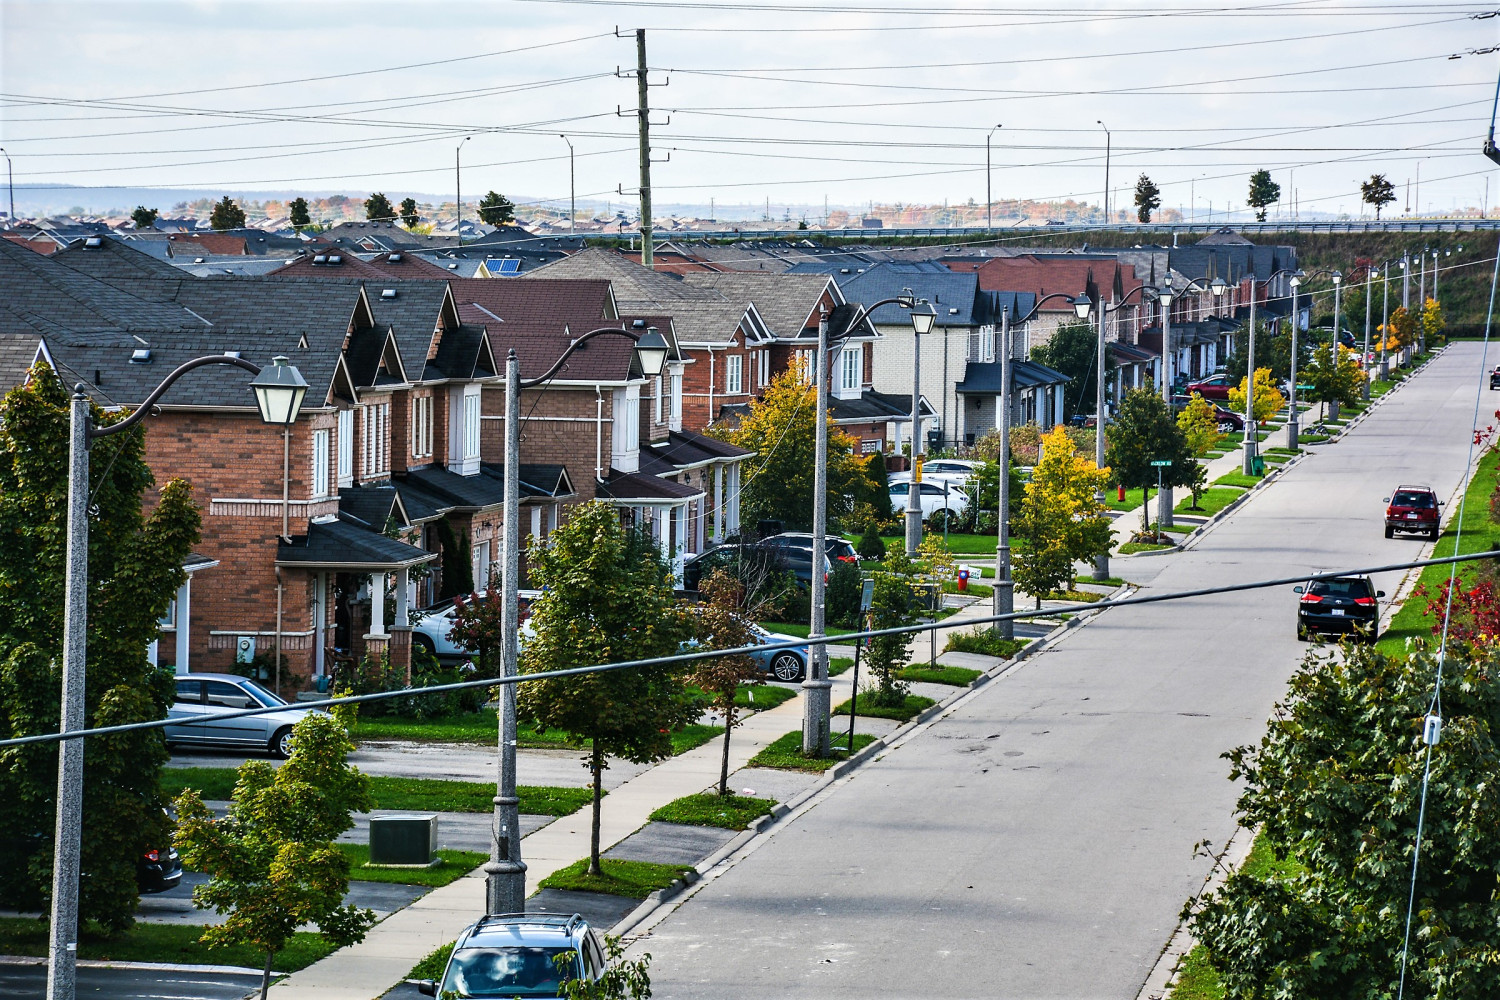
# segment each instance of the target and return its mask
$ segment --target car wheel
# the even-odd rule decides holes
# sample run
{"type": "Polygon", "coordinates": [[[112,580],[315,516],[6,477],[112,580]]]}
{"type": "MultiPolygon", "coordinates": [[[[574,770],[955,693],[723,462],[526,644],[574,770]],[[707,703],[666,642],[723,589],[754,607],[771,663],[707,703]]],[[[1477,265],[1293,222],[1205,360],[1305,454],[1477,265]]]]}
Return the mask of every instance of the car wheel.
{"type": "Polygon", "coordinates": [[[804,675],[804,667],[801,659],[796,654],[789,652],[780,652],[771,661],[771,673],[778,681],[793,682],[802,680],[804,675]]]}
{"type": "Polygon", "coordinates": [[[1439,538],[1440,531],[1437,527],[1429,530],[1428,535],[1428,540],[1435,541],[1439,538]]]}
{"type": "Polygon", "coordinates": [[[274,734],[270,743],[269,749],[272,756],[284,760],[290,758],[292,751],[292,727],[283,727],[274,734]]]}
{"type": "Polygon", "coordinates": [[[412,632],[412,641],[415,647],[420,648],[430,655],[435,655],[435,644],[431,637],[419,632],[412,632]]]}
{"type": "Polygon", "coordinates": [[[1226,421],[1220,421],[1217,428],[1220,433],[1225,434],[1231,433],[1236,430],[1236,429],[1232,422],[1226,421]]]}
{"type": "Polygon", "coordinates": [[[1388,525],[1385,529],[1385,538],[1389,539],[1393,538],[1394,533],[1394,529],[1388,525]]]}

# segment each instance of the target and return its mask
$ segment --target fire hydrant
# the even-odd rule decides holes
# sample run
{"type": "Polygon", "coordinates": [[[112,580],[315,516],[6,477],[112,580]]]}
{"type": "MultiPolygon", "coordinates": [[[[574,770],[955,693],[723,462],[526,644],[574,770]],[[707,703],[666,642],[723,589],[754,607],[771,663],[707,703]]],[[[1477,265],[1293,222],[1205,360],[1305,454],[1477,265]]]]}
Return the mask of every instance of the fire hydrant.
{"type": "Polygon", "coordinates": [[[966,591],[969,574],[969,569],[966,567],[960,567],[957,573],[957,589],[960,593],[966,591]]]}
{"type": "Polygon", "coordinates": [[[1117,500],[1120,502],[1124,502],[1126,495],[1126,488],[1120,483],[1117,487],[1117,500]]]}

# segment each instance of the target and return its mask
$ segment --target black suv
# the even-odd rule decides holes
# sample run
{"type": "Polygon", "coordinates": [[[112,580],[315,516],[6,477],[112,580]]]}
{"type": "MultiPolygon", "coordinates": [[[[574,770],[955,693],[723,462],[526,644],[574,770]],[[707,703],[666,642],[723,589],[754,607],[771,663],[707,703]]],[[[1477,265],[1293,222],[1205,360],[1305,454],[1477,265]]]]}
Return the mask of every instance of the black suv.
{"type": "MultiPolygon", "coordinates": [[[[716,569],[725,569],[740,579],[772,573],[792,572],[798,588],[810,589],[814,564],[810,535],[782,534],[753,543],[732,543],[716,546],[687,560],[683,569],[683,590],[697,591],[703,578],[716,569]]],[[[820,560],[825,582],[832,569],[831,552],[820,560]]],[[[832,539],[840,545],[852,549],[844,539],[832,539]]]]}
{"type": "Polygon", "coordinates": [[[1435,541],[1440,532],[1440,503],[1431,487],[1423,485],[1402,485],[1391,496],[1385,499],[1387,506],[1385,517],[1385,538],[1392,538],[1396,531],[1420,533],[1435,541]]]}
{"type": "Polygon", "coordinates": [[[1315,634],[1352,634],[1368,642],[1374,642],[1378,635],[1379,599],[1386,594],[1377,590],[1368,576],[1341,576],[1309,581],[1306,585],[1295,587],[1294,592],[1300,594],[1297,617],[1297,638],[1306,642],[1315,634]]]}
{"type": "Polygon", "coordinates": [[[1490,372],[1489,383],[1490,390],[1500,389],[1500,366],[1498,366],[1490,372]]]}

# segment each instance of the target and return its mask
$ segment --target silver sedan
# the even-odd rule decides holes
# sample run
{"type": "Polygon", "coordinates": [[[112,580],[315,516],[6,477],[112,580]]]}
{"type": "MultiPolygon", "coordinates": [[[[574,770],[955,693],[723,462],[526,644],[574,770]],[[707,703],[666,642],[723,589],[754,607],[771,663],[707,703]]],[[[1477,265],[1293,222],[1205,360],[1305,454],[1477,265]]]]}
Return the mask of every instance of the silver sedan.
{"type": "Polygon", "coordinates": [[[250,679],[235,674],[191,673],[175,676],[176,696],[167,716],[172,723],[165,727],[167,746],[190,745],[232,749],[261,749],[285,760],[291,753],[291,729],[310,710],[292,707],[282,699],[250,679]],[[285,706],[284,710],[259,715],[190,724],[193,719],[233,710],[285,706]]]}

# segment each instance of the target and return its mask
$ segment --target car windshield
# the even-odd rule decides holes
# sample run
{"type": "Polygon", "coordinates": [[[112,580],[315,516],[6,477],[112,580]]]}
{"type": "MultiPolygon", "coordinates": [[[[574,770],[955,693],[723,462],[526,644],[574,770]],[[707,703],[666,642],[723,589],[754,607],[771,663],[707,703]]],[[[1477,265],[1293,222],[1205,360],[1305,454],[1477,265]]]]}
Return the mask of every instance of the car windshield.
{"type": "Polygon", "coordinates": [[[438,995],[445,995],[450,991],[463,998],[557,997],[561,982],[576,978],[576,951],[570,948],[514,946],[497,948],[465,948],[454,953],[438,995]]]}
{"type": "Polygon", "coordinates": [[[1391,502],[1393,506],[1399,506],[1421,508],[1432,508],[1435,503],[1434,498],[1431,494],[1411,491],[1398,491],[1393,497],[1391,502]]]}
{"type": "Polygon", "coordinates": [[[246,680],[241,682],[243,688],[265,707],[270,707],[289,704],[281,698],[253,681],[246,680]]]}
{"type": "Polygon", "coordinates": [[[1309,586],[1308,591],[1311,595],[1350,598],[1363,598],[1371,596],[1371,589],[1369,583],[1362,579],[1334,579],[1336,580],[1315,581],[1309,586]]]}

